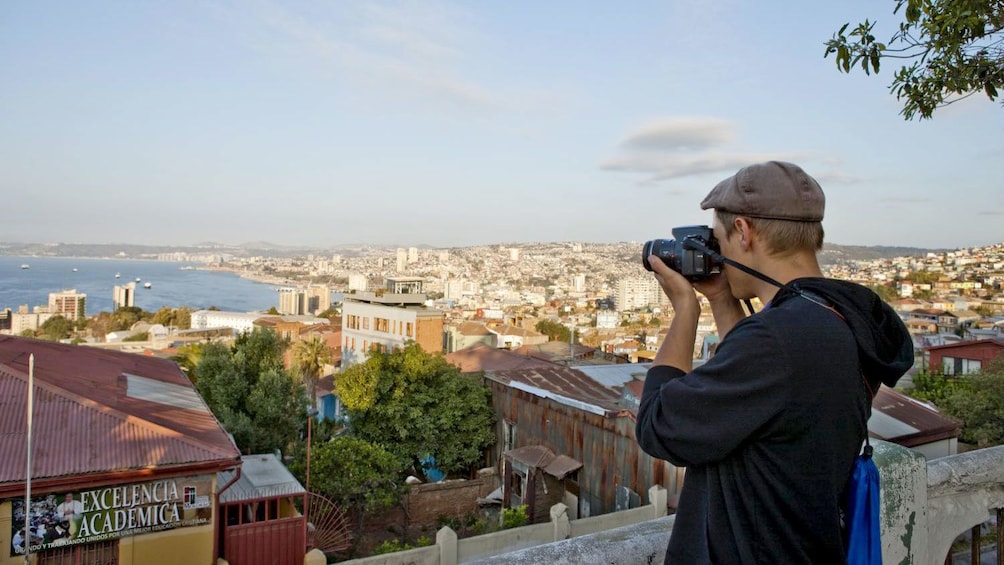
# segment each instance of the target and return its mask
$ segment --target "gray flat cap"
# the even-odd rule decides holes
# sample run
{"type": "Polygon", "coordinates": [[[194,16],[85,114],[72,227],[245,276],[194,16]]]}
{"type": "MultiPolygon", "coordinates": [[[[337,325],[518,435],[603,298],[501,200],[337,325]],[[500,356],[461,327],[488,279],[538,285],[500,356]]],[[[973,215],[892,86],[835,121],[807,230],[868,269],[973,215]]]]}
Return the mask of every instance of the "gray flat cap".
{"type": "Polygon", "coordinates": [[[743,167],[734,175],[720,182],[701,203],[701,209],[714,209],[748,217],[796,221],[821,221],[824,215],[825,197],[817,181],[798,166],[787,162],[771,161],[743,167]]]}

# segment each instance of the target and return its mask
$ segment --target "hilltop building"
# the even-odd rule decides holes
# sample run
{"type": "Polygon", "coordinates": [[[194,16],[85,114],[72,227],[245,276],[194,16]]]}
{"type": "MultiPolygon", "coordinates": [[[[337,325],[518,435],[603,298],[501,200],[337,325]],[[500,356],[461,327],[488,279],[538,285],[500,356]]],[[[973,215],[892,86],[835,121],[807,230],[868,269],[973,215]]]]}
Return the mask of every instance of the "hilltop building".
{"type": "Polygon", "coordinates": [[[386,351],[402,348],[407,341],[414,341],[424,350],[430,352],[442,352],[444,313],[425,307],[426,296],[422,291],[422,279],[413,277],[386,278],[385,287],[378,292],[359,292],[344,296],[342,323],[342,367],[365,361],[371,349],[386,351]]]}

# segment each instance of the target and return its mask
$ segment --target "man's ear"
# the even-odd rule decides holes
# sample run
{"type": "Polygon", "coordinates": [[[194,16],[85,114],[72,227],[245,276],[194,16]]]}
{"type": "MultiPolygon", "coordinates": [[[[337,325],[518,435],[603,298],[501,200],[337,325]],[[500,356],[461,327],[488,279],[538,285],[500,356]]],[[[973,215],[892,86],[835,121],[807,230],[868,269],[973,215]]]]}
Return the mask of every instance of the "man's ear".
{"type": "Polygon", "coordinates": [[[752,228],[746,218],[742,217],[736,217],[734,220],[734,226],[739,236],[739,242],[743,251],[749,251],[752,244],[752,228]]]}

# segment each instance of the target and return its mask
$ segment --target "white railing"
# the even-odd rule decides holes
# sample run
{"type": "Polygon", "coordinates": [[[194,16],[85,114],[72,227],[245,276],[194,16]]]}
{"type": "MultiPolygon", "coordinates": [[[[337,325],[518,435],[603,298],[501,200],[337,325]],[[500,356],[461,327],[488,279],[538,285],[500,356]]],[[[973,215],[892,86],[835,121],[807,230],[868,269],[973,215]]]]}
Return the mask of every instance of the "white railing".
{"type": "MultiPolygon", "coordinates": [[[[974,451],[928,461],[919,453],[894,444],[876,441],[874,455],[882,480],[882,523],[883,563],[943,565],[956,538],[988,520],[1004,506],[1004,446],[974,451]]],[[[350,562],[371,565],[400,565],[408,563],[427,565],[482,564],[591,563],[639,564],[662,561],[674,518],[665,515],[665,490],[654,486],[649,495],[657,504],[646,510],[638,509],[569,522],[560,503],[552,509],[551,522],[458,540],[452,530],[443,527],[438,534],[435,546],[350,562]],[[611,517],[621,513],[626,520],[619,522],[611,517]]],[[[998,548],[1002,529],[998,524],[998,548]]]]}

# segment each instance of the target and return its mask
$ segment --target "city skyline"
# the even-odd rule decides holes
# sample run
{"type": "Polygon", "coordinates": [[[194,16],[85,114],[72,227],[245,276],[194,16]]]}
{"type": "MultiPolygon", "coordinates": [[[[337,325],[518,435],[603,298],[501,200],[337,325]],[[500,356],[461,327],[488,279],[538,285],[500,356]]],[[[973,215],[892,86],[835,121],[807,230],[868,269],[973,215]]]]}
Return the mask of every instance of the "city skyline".
{"type": "Polygon", "coordinates": [[[347,243],[460,247],[512,242],[628,242],[669,236],[672,226],[711,223],[698,203],[715,184],[749,162],[780,158],[798,163],[819,180],[827,195],[826,240],[841,245],[962,248],[1004,241],[1001,192],[1004,110],[980,94],[936,112],[932,121],[906,122],[887,87],[896,68],[887,61],[878,77],[840,74],[822,46],[845,21],[878,20],[877,37],[887,40],[897,22],[892,3],[847,2],[806,8],[795,1],[639,2],[629,9],[604,3],[480,4],[436,1],[308,3],[222,1],[211,3],[138,4],[106,1],[50,7],[24,1],[0,6],[0,78],[7,87],[0,97],[0,183],[8,212],[0,240],[187,245],[205,241],[234,245],[255,241],[321,248],[347,243]]]}

